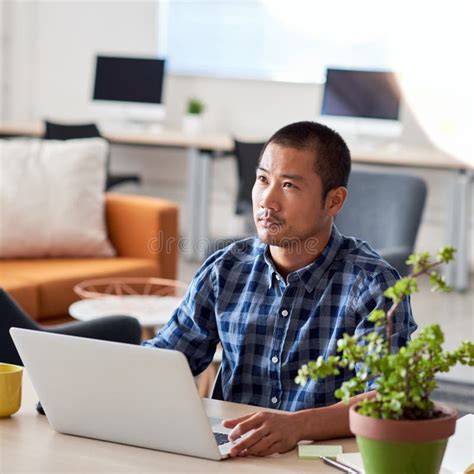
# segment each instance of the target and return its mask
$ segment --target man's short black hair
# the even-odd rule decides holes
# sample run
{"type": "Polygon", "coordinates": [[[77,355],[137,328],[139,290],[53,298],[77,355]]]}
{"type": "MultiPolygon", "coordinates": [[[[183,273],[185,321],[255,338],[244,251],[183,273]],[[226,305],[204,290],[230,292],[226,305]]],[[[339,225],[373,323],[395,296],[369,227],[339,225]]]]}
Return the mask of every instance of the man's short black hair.
{"type": "Polygon", "coordinates": [[[280,129],[271,136],[262,149],[259,160],[260,162],[264,152],[269,144],[273,144],[300,150],[308,150],[314,152],[315,158],[315,172],[321,177],[323,189],[323,198],[325,198],[330,190],[342,186],[347,187],[348,180],[351,168],[351,158],[349,149],[347,145],[340,135],[330,128],[317,122],[305,121],[290,124],[280,129]]]}

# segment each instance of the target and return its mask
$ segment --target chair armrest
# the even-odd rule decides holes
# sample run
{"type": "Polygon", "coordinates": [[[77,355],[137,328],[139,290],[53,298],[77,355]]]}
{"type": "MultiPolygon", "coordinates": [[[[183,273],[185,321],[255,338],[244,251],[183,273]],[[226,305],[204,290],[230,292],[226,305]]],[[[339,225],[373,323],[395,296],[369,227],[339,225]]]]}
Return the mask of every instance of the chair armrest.
{"type": "Polygon", "coordinates": [[[154,259],[158,262],[160,277],[175,279],[177,274],[178,224],[178,206],[173,202],[161,199],[139,196],[123,195],[112,193],[106,193],[106,219],[109,238],[117,251],[118,256],[125,257],[154,259]]]}

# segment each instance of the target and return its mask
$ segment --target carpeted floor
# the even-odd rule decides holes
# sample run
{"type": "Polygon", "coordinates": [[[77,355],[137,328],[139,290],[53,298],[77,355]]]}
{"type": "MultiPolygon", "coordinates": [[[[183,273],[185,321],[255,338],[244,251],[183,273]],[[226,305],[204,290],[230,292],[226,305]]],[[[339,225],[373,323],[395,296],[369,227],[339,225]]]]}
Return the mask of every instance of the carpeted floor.
{"type": "Polygon", "coordinates": [[[433,392],[432,397],[433,400],[446,403],[458,409],[460,417],[470,413],[474,413],[474,384],[448,381],[442,380],[438,380],[438,388],[433,392]]]}

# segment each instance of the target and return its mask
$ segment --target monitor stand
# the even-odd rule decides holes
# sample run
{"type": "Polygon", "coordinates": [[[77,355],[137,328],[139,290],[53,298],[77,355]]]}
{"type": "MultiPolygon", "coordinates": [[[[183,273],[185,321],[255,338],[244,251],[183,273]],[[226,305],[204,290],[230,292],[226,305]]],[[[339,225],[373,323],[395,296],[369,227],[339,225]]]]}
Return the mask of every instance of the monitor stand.
{"type": "Polygon", "coordinates": [[[162,130],[162,124],[166,116],[166,110],[164,104],[141,104],[125,103],[109,101],[93,101],[90,105],[90,109],[101,131],[105,133],[156,133],[162,130]]]}
{"type": "Polygon", "coordinates": [[[131,120],[123,120],[103,119],[98,121],[98,126],[100,131],[104,133],[129,133],[133,134],[150,133],[160,133],[163,129],[163,124],[160,122],[143,122],[131,120]]]}
{"type": "Polygon", "coordinates": [[[387,147],[400,142],[403,129],[401,122],[396,120],[369,119],[352,117],[332,116],[327,116],[323,115],[318,117],[317,121],[328,126],[339,133],[348,144],[349,148],[356,148],[362,151],[369,151],[387,147]]]}

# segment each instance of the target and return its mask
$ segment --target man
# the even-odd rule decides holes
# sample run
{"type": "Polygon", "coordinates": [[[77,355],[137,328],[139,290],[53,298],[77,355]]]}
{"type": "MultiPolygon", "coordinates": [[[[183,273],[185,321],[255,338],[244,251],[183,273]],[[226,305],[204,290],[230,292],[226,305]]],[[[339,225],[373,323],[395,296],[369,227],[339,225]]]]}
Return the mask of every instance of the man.
{"type": "MultiPolygon", "coordinates": [[[[366,243],[340,235],[332,222],[342,208],[347,194],[346,188],[350,170],[350,153],[343,139],[328,127],[312,122],[298,122],[282,128],[270,138],[262,151],[252,194],[254,218],[258,236],[235,243],[211,256],[198,271],[182,303],[166,326],[143,345],[181,350],[186,355],[193,373],[198,374],[211,362],[218,342],[222,343],[223,351],[221,371],[224,400],[284,410],[292,413],[262,412],[223,422],[231,430],[230,439],[238,440],[231,452],[231,456],[264,455],[290,450],[302,439],[324,439],[349,436],[348,407],[335,399],[334,391],[353,374],[348,370],[323,380],[309,381],[303,388],[294,382],[299,368],[310,360],[336,354],[336,341],[345,333],[362,335],[374,328],[367,318],[373,309],[388,309],[390,303],[382,293],[399,278],[398,273],[366,243]]],[[[395,333],[392,343],[394,348],[404,345],[415,326],[408,301],[404,301],[395,317],[395,333]]],[[[354,404],[369,392],[350,399],[354,404]]]]}

